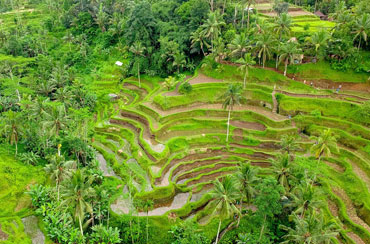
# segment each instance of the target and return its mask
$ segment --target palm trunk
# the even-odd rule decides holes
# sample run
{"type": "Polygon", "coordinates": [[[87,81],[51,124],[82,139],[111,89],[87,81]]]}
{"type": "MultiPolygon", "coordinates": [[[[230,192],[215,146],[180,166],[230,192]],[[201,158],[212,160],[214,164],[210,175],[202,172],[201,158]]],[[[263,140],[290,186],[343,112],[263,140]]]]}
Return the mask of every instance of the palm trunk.
{"type": "Polygon", "coordinates": [[[231,112],[231,108],[230,106],[228,115],[227,130],[227,137],[226,142],[228,142],[229,134],[230,119],[231,112]]]}
{"type": "Polygon", "coordinates": [[[221,224],[222,220],[220,219],[217,233],[215,244],[219,243],[218,242],[219,234],[221,226],[221,224]]]}
{"type": "Polygon", "coordinates": [[[149,233],[148,232],[149,223],[148,222],[148,208],[147,211],[147,217],[146,230],[146,234],[147,244],[148,244],[149,233]]]}
{"type": "Polygon", "coordinates": [[[83,236],[84,236],[83,231],[81,218],[79,215],[79,221],[80,231],[82,235],[83,236]]]}
{"type": "Polygon", "coordinates": [[[288,75],[287,74],[287,73],[288,59],[285,60],[285,65],[284,76],[288,75]]]}
{"type": "Polygon", "coordinates": [[[249,12],[250,6],[250,2],[248,5],[248,9],[247,22],[247,27],[249,30],[250,22],[250,10],[249,12]]]}
{"type": "Polygon", "coordinates": [[[245,11],[244,6],[242,6],[242,23],[241,27],[242,29],[244,25],[244,21],[245,11]]]}
{"type": "Polygon", "coordinates": [[[141,88],[141,84],[140,75],[140,63],[138,63],[138,74],[139,84],[139,88],[141,88]]]}
{"type": "Polygon", "coordinates": [[[57,181],[57,201],[59,204],[60,194],[60,185],[57,181]]]}
{"type": "Polygon", "coordinates": [[[276,70],[278,70],[278,67],[279,55],[276,55],[276,70]]]}
{"type": "Polygon", "coordinates": [[[361,36],[360,34],[360,38],[358,46],[358,50],[360,50],[361,42],[361,36]]]}
{"type": "Polygon", "coordinates": [[[236,25],[237,11],[237,4],[235,4],[234,13],[234,28],[236,25]]]}
{"type": "Polygon", "coordinates": [[[246,80],[248,72],[248,68],[246,68],[244,79],[244,90],[246,87],[246,80]]]}
{"type": "Polygon", "coordinates": [[[15,143],[16,150],[15,155],[17,155],[18,151],[17,140],[15,143]]]}
{"type": "Polygon", "coordinates": [[[214,10],[214,0],[210,0],[210,5],[212,13],[214,10]]]}
{"type": "Polygon", "coordinates": [[[261,239],[264,231],[266,219],[266,214],[264,217],[264,220],[261,230],[258,242],[260,242],[261,239]]]}
{"type": "Polygon", "coordinates": [[[224,0],[223,7],[222,15],[223,14],[225,13],[226,4],[226,0],[224,0]]]}

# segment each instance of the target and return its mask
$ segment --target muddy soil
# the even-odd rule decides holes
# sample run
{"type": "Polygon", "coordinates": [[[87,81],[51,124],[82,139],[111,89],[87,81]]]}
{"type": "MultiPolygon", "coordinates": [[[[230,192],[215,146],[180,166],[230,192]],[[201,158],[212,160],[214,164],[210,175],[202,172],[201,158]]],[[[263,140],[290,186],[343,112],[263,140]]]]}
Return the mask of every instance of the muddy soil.
{"type": "Polygon", "coordinates": [[[237,127],[245,129],[253,130],[262,131],[266,130],[266,126],[265,126],[262,124],[255,122],[236,121],[235,121],[230,121],[230,124],[236,127],[237,127]]]}

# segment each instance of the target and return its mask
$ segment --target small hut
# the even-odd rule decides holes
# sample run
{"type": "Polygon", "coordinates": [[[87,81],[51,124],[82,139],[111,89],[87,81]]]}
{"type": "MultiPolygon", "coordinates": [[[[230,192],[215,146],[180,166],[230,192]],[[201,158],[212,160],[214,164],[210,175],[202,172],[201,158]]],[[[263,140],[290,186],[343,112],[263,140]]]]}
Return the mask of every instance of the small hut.
{"type": "Polygon", "coordinates": [[[320,18],[322,20],[327,20],[328,18],[328,16],[324,14],[320,11],[317,11],[313,13],[320,18]]]}

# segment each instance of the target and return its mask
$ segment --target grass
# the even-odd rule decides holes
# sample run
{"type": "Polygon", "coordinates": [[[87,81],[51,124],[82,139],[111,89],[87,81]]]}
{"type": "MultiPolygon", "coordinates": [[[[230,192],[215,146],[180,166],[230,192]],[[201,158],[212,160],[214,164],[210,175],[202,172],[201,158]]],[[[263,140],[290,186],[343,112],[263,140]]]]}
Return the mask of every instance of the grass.
{"type": "Polygon", "coordinates": [[[300,65],[289,66],[288,71],[289,74],[294,74],[298,75],[302,79],[306,79],[307,81],[314,80],[329,80],[335,82],[343,82],[360,83],[364,83],[368,81],[369,75],[368,73],[358,73],[353,70],[341,71],[336,70],[332,69],[329,63],[325,61],[320,61],[316,64],[312,63],[308,63],[300,65]]]}
{"type": "Polygon", "coordinates": [[[8,240],[0,243],[8,244],[13,243],[31,243],[31,241],[24,232],[23,225],[20,219],[33,213],[30,208],[31,204],[31,198],[25,193],[31,185],[45,183],[46,179],[44,171],[42,167],[37,167],[23,164],[14,157],[14,148],[0,143],[0,222],[1,228],[8,236],[8,240]]]}

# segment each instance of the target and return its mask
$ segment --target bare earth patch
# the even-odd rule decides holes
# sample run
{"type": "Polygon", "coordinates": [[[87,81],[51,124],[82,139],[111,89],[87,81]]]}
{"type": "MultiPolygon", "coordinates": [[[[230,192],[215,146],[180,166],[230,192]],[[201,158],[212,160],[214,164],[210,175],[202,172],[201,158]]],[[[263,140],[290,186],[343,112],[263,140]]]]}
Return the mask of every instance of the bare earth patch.
{"type": "Polygon", "coordinates": [[[32,244],[44,244],[45,242],[45,237],[37,225],[38,221],[37,217],[33,216],[28,216],[30,217],[23,218],[22,221],[24,226],[24,230],[27,235],[31,238],[32,242],[32,244]]]}
{"type": "Polygon", "coordinates": [[[262,131],[266,130],[266,128],[265,126],[261,124],[256,122],[252,122],[236,121],[230,121],[230,124],[236,127],[242,128],[245,129],[255,130],[262,131]]]}
{"type": "Polygon", "coordinates": [[[4,241],[8,239],[8,235],[4,232],[3,232],[1,228],[1,223],[0,226],[0,241],[4,241]]]}
{"type": "Polygon", "coordinates": [[[337,188],[333,188],[333,193],[335,193],[338,197],[342,199],[346,206],[346,211],[350,219],[355,223],[362,226],[363,227],[368,231],[370,232],[370,227],[358,216],[355,208],[351,200],[344,191],[344,190],[337,188]]]}

